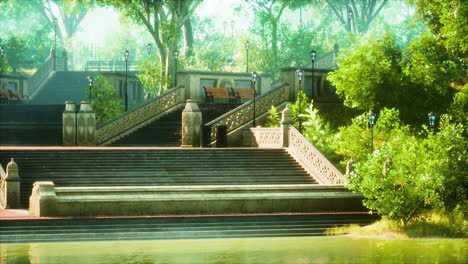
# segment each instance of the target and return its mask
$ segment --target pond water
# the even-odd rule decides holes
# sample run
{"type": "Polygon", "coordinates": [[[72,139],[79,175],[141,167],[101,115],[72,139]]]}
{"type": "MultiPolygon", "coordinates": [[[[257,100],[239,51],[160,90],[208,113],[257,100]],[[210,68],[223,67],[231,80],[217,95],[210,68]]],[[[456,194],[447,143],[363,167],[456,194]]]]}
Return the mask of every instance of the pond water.
{"type": "Polygon", "coordinates": [[[337,237],[285,237],[281,238],[255,238],[168,240],[120,241],[41,243],[0,244],[0,263],[61,263],[199,263],[336,263],[468,263],[468,239],[380,239],[337,237]]]}

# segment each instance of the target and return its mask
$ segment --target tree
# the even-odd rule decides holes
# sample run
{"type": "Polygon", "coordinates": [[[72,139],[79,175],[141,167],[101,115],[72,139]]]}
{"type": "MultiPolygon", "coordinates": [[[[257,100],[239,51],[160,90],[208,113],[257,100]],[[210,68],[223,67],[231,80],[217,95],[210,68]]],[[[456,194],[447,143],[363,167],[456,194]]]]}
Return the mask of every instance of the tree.
{"type": "Polygon", "coordinates": [[[326,0],[327,4],[333,11],[343,26],[348,32],[352,32],[360,34],[366,33],[369,29],[371,24],[389,0],[326,0]]]}
{"type": "Polygon", "coordinates": [[[245,0],[253,10],[258,23],[262,27],[260,31],[261,32],[263,49],[269,52],[267,55],[270,59],[269,68],[268,72],[273,73],[273,78],[277,77],[280,66],[279,61],[279,44],[280,40],[279,33],[280,20],[286,8],[295,8],[299,6],[304,5],[305,1],[295,0],[245,0]]]}
{"type": "MultiPolygon", "coordinates": [[[[115,88],[107,82],[105,78],[101,75],[99,75],[94,78],[91,93],[91,104],[96,115],[96,123],[101,124],[106,122],[122,113],[122,108],[120,104],[121,100],[117,98],[115,88]]],[[[89,93],[89,89],[87,86],[85,89],[84,101],[90,98],[89,93]]]]}
{"type": "Polygon", "coordinates": [[[126,17],[138,24],[143,24],[151,35],[158,49],[158,54],[160,62],[161,68],[164,72],[163,74],[166,78],[170,75],[171,65],[171,60],[172,52],[178,48],[181,35],[181,29],[186,23],[194,12],[202,0],[176,0],[172,1],[148,0],[135,0],[131,1],[117,0],[105,0],[103,3],[114,7],[126,17]]]}
{"type": "Polygon", "coordinates": [[[468,2],[461,0],[443,1],[445,0],[411,0],[411,2],[416,5],[416,11],[430,27],[432,31],[437,37],[437,41],[441,43],[447,50],[448,54],[456,57],[468,64],[468,28],[467,24],[468,14],[468,2]]]}

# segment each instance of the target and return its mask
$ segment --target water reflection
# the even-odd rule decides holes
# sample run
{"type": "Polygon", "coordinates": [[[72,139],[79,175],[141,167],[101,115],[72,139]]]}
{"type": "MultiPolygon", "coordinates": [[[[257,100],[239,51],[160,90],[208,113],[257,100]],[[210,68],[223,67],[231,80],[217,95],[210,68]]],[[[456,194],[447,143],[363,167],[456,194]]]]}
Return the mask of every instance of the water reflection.
{"type": "Polygon", "coordinates": [[[0,263],[32,263],[36,264],[47,263],[172,263],[341,263],[467,263],[468,257],[468,239],[374,239],[339,237],[291,237],[285,238],[204,239],[196,240],[163,240],[129,241],[78,242],[14,244],[0,244],[0,263]]]}

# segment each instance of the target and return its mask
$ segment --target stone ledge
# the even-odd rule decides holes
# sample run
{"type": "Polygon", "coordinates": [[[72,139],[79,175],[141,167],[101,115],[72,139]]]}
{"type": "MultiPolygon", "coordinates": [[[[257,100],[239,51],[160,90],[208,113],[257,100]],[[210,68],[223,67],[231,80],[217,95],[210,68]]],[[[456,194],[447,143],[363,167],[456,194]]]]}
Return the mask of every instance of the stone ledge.
{"type": "Polygon", "coordinates": [[[232,185],[210,186],[147,186],[125,187],[55,187],[52,182],[35,182],[30,201],[30,215],[35,216],[118,216],[198,214],[231,214],[254,213],[278,213],[360,211],[368,211],[362,205],[362,196],[351,192],[339,185],[232,185]]]}

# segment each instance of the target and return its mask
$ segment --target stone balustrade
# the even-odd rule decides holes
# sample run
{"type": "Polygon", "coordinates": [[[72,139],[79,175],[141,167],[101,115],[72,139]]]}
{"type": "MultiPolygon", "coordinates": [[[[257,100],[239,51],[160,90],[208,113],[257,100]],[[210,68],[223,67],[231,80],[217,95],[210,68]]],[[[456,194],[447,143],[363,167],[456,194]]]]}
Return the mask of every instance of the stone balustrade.
{"type": "Polygon", "coordinates": [[[290,109],[287,106],[282,112],[281,128],[251,128],[255,143],[258,147],[277,148],[285,147],[292,156],[316,179],[319,184],[337,184],[341,185],[345,183],[345,179],[342,173],[338,171],[328,159],[321,154],[303,135],[292,126],[293,123],[290,109]]]}
{"type": "Polygon", "coordinates": [[[302,184],[294,185],[231,185],[209,186],[175,186],[121,187],[55,187],[52,182],[35,182],[30,200],[30,215],[38,217],[51,216],[121,216],[198,214],[257,214],[261,213],[330,212],[347,210],[356,211],[363,211],[367,210],[362,206],[362,195],[350,192],[342,186],[302,184]]]}
{"type": "Polygon", "coordinates": [[[20,204],[20,181],[18,165],[16,163],[12,157],[11,162],[8,163],[6,169],[6,173],[0,164],[0,208],[19,208],[20,204]]]}

